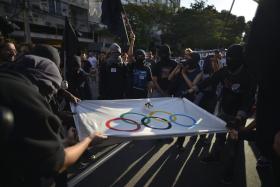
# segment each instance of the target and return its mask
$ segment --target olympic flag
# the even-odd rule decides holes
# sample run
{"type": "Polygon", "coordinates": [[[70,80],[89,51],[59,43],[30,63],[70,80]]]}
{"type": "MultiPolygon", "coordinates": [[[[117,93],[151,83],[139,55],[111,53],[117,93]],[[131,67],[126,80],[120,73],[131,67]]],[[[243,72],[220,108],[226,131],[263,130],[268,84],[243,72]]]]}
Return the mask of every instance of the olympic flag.
{"type": "Polygon", "coordinates": [[[88,100],[82,101],[76,105],[71,105],[71,109],[75,113],[74,118],[78,133],[79,138],[81,139],[96,131],[102,132],[109,137],[116,137],[124,139],[142,139],[157,138],[192,135],[196,134],[215,133],[221,133],[227,131],[225,122],[194,104],[186,99],[167,97],[163,98],[140,99],[118,100],[88,100]]]}

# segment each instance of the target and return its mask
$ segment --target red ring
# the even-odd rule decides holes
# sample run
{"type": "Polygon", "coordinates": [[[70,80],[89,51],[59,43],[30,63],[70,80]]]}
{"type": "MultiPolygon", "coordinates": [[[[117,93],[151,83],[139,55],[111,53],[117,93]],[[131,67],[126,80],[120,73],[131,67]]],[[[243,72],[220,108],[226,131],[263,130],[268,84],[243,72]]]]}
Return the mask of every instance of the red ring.
{"type": "Polygon", "coordinates": [[[114,118],[110,120],[106,121],[106,122],[105,124],[107,128],[117,131],[129,132],[133,132],[138,131],[141,127],[141,125],[135,121],[130,119],[125,118],[121,118],[121,117],[119,118],[114,118]],[[113,121],[117,121],[115,120],[120,120],[132,122],[128,124],[136,124],[137,127],[134,129],[128,130],[124,130],[118,129],[111,127],[110,123],[113,121]]]}

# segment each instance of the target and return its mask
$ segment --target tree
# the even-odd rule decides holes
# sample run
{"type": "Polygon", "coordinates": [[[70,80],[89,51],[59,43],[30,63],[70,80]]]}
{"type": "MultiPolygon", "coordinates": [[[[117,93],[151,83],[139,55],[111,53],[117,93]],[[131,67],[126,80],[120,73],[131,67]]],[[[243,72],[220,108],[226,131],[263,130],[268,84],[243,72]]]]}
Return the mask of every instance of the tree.
{"type": "Polygon", "coordinates": [[[152,44],[157,42],[155,32],[161,33],[161,43],[168,43],[174,52],[178,54],[183,49],[187,47],[198,49],[206,49],[217,48],[220,43],[220,47],[227,47],[233,43],[238,43],[242,41],[242,34],[247,27],[244,16],[238,17],[229,13],[226,11],[218,12],[213,5],[206,5],[205,1],[201,0],[196,0],[195,3],[191,4],[191,8],[179,8],[176,13],[172,8],[159,4],[154,4],[138,6],[134,4],[125,5],[125,8],[136,36],[136,47],[146,49],[152,44]],[[224,19],[228,16],[228,20],[224,19]]]}

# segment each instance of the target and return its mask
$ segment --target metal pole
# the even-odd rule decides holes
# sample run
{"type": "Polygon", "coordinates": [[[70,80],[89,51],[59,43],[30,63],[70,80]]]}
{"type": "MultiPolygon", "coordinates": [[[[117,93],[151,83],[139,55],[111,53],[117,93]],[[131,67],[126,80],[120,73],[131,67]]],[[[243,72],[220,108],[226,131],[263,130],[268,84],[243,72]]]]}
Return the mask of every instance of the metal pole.
{"type": "Polygon", "coordinates": [[[31,38],[30,27],[28,15],[29,13],[29,6],[27,0],[23,0],[24,12],[24,38],[26,43],[31,43],[31,38]]]}
{"type": "Polygon", "coordinates": [[[229,18],[230,15],[235,2],[235,0],[233,0],[232,4],[231,5],[230,9],[227,16],[225,20],[225,24],[222,31],[220,39],[218,46],[218,48],[220,48],[221,42],[222,39],[225,31],[225,29],[227,26],[229,18]]]}
{"type": "Polygon", "coordinates": [[[130,142],[126,142],[122,143],[115,148],[109,153],[103,157],[98,161],[94,164],[86,169],[78,175],[69,181],[68,180],[68,185],[69,187],[73,187],[80,183],[83,180],[92,173],[100,166],[103,164],[112,157],[124,148],[131,142],[129,141],[130,142]]]}

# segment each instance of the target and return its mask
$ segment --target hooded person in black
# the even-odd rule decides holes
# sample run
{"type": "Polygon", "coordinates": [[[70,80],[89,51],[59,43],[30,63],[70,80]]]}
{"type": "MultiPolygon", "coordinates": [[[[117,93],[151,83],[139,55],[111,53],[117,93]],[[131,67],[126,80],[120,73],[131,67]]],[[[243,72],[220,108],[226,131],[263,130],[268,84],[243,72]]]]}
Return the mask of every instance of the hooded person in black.
{"type": "Polygon", "coordinates": [[[54,47],[46,44],[39,44],[37,45],[33,48],[32,48],[30,52],[33,56],[34,55],[46,58],[50,60],[56,64],[59,69],[60,65],[60,58],[58,50],[54,47]]]}
{"type": "Polygon", "coordinates": [[[81,58],[78,56],[73,55],[71,59],[71,63],[70,64],[72,65],[69,72],[67,72],[66,77],[67,77],[69,88],[68,86],[68,91],[72,94],[82,99],[90,99],[91,93],[90,87],[89,84],[89,74],[84,71],[81,67],[81,58]]]}
{"type": "Polygon", "coordinates": [[[100,75],[102,79],[103,80],[100,80],[103,85],[102,84],[103,92],[104,96],[101,97],[104,99],[122,99],[124,96],[125,91],[125,87],[126,71],[124,63],[122,62],[121,53],[121,49],[119,45],[115,43],[114,43],[110,46],[109,51],[108,57],[106,60],[105,64],[103,64],[100,71],[100,75]]]}
{"type": "MultiPolygon", "coordinates": [[[[231,128],[238,129],[244,126],[247,118],[248,118],[252,107],[254,103],[254,99],[256,88],[256,83],[251,73],[245,65],[244,59],[243,46],[236,44],[229,46],[227,53],[227,66],[222,68],[214,73],[213,75],[196,86],[194,89],[201,90],[211,85],[215,89],[220,82],[223,85],[222,89],[220,105],[220,111],[218,115],[222,119],[227,122],[227,127],[231,129],[231,128]]],[[[216,139],[215,145],[210,154],[202,159],[203,162],[208,162],[219,161],[221,158],[221,153],[225,142],[228,143],[226,147],[230,150],[228,155],[223,155],[227,157],[226,158],[224,175],[222,181],[225,183],[230,183],[232,179],[234,170],[234,166],[236,159],[237,153],[239,150],[240,144],[237,142],[229,139],[226,141],[226,134],[217,134],[216,139]]]]}
{"type": "Polygon", "coordinates": [[[18,72],[29,78],[29,80],[39,88],[39,92],[49,101],[52,97],[57,92],[61,85],[62,79],[62,78],[59,71],[57,67],[53,62],[48,59],[41,57],[33,55],[25,55],[18,59],[17,59],[16,63],[12,64],[6,64],[2,66],[1,65],[1,70],[14,71],[18,72]]]}
{"type": "Polygon", "coordinates": [[[73,146],[65,148],[61,136],[62,128],[60,120],[53,113],[48,103],[48,101],[60,86],[62,78],[56,65],[48,59],[32,55],[26,55],[21,58],[15,63],[0,67],[0,84],[6,89],[0,89],[0,106],[6,107],[13,113],[14,119],[14,127],[9,138],[2,147],[3,152],[0,156],[1,168],[4,172],[0,182],[0,186],[28,186],[32,187],[45,186],[49,186],[55,176],[59,173],[63,171],[77,160],[96,136],[91,135],[83,140],[79,143],[73,146]]]}
{"type": "Polygon", "coordinates": [[[172,71],[176,66],[176,62],[170,59],[171,53],[171,51],[168,45],[164,45],[160,46],[158,53],[160,60],[159,62],[155,64],[152,68],[152,75],[153,81],[155,88],[155,92],[157,92],[152,94],[157,97],[157,96],[162,97],[166,96],[170,96],[171,86],[171,80],[168,78],[172,71]]]}
{"type": "Polygon", "coordinates": [[[128,98],[138,99],[139,98],[146,98],[148,95],[148,90],[150,90],[152,82],[151,71],[149,67],[145,66],[145,57],[146,55],[144,50],[140,49],[137,49],[134,55],[134,59],[131,59],[127,65],[127,77],[128,87],[127,94],[128,98]]]}
{"type": "MultiPolygon", "coordinates": [[[[54,47],[46,44],[37,44],[31,49],[30,54],[46,58],[50,60],[55,63],[59,70],[61,64],[58,50],[54,47]]],[[[53,102],[51,105],[53,109],[54,112],[57,113],[59,109],[57,108],[59,107],[57,102],[58,98],[67,98],[65,99],[73,103],[76,103],[81,100],[66,90],[67,88],[68,82],[66,81],[63,82],[65,88],[63,88],[61,87],[58,91],[58,93],[51,102],[53,102]]]]}
{"type": "Polygon", "coordinates": [[[258,85],[258,90],[256,112],[256,130],[257,134],[256,139],[257,146],[261,154],[272,161],[272,165],[274,177],[273,182],[276,182],[271,186],[280,187],[280,126],[277,117],[279,114],[279,92],[276,88],[279,83],[279,68],[277,68],[279,61],[279,53],[280,31],[279,27],[280,17],[280,13],[279,9],[280,5],[280,0],[266,0],[259,2],[259,6],[251,27],[251,30],[249,34],[248,43],[246,47],[246,56],[247,64],[257,79],[258,85]]]}

